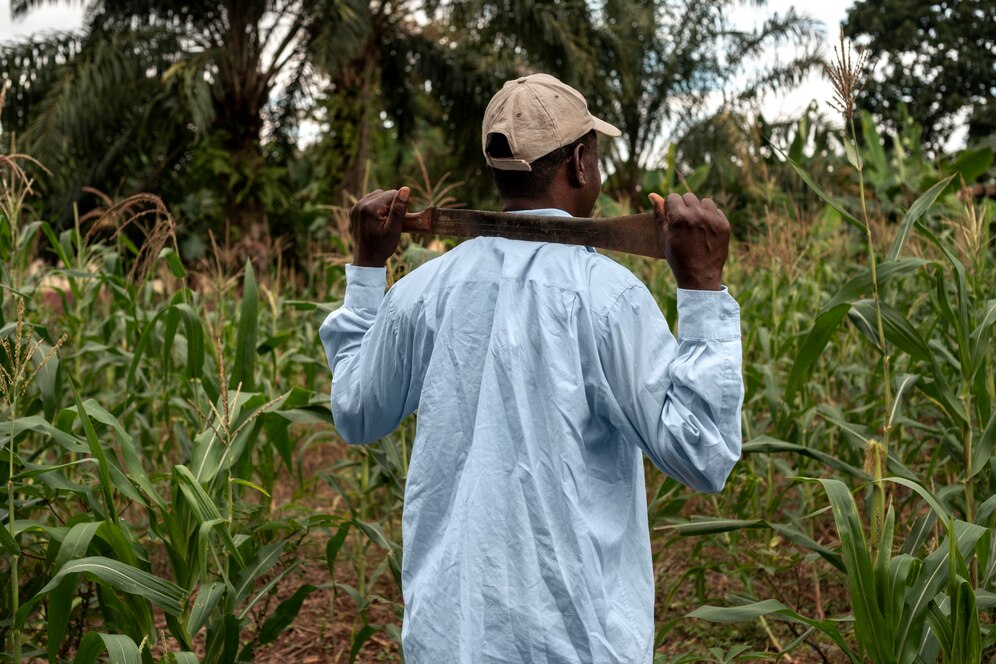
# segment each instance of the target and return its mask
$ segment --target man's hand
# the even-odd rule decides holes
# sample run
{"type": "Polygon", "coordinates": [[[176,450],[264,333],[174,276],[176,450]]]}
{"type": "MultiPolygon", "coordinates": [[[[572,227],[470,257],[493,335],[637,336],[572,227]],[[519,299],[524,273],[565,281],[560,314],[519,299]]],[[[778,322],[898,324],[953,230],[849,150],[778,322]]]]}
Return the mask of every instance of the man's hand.
{"type": "Polygon", "coordinates": [[[660,241],[662,249],[676,278],[679,288],[697,290],[721,290],[722,270],[727,258],[729,245],[730,225],[724,214],[711,199],[706,198],[700,201],[693,193],[687,193],[683,196],[673,193],[665,200],[653,192],[650,196],[660,230],[660,241]]]}
{"type": "Polygon", "coordinates": [[[354,265],[362,267],[382,267],[397,249],[410,195],[410,188],[402,187],[398,190],[383,191],[378,189],[362,197],[350,210],[350,228],[355,245],[354,265]]]}

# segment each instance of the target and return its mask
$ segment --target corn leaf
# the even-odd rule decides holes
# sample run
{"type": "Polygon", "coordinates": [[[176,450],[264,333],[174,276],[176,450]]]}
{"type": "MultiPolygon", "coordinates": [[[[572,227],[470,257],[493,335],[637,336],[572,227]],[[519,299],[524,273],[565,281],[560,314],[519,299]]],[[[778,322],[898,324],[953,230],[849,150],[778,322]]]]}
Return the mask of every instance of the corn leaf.
{"type": "Polygon", "coordinates": [[[134,641],[129,637],[124,635],[108,634],[93,632],[89,632],[82,639],[73,664],[96,664],[100,655],[106,650],[110,664],[141,664],[140,652],[134,641]]]}
{"type": "Polygon", "coordinates": [[[932,533],[933,527],[937,519],[937,514],[932,511],[916,518],[912,527],[900,549],[901,554],[915,555],[926,542],[928,538],[932,533]]]}
{"type": "Polygon", "coordinates": [[[691,612],[686,616],[714,622],[725,623],[741,622],[767,616],[775,617],[784,620],[806,624],[819,630],[832,639],[844,652],[853,664],[860,664],[861,660],[850,648],[832,620],[816,620],[805,617],[776,600],[770,599],[745,605],[729,607],[703,606],[691,612]]]}
{"type": "Polygon", "coordinates": [[[180,256],[172,247],[164,247],[160,252],[158,258],[165,260],[175,278],[183,280],[186,276],[186,271],[180,256]]]}
{"type": "Polygon", "coordinates": [[[886,260],[896,260],[900,253],[914,226],[934,204],[939,197],[956,176],[952,175],[935,184],[917,199],[906,213],[898,229],[897,234],[887,254],[886,260]]]}
{"type": "MultiPolygon", "coordinates": [[[[171,317],[178,317],[177,321],[183,323],[187,341],[187,377],[193,379],[203,377],[204,349],[204,336],[203,325],[193,308],[185,303],[179,303],[160,310],[145,327],[135,347],[127,375],[126,382],[130,389],[133,389],[134,378],[142,357],[152,343],[152,336],[158,323],[167,321],[171,317]]],[[[163,343],[165,350],[172,347],[177,326],[173,325],[170,334],[166,334],[163,343]]]]}
{"type": "Polygon", "coordinates": [[[996,443],[996,410],[994,410],[984,430],[978,439],[976,444],[976,448],[973,452],[972,466],[969,470],[969,477],[973,477],[977,475],[991,463],[993,456],[994,443],[996,443]]]}
{"type": "MultiPolygon", "coordinates": [[[[57,661],[58,651],[64,639],[71,611],[72,601],[76,588],[77,574],[69,574],[50,592],[47,611],[47,648],[49,661],[57,661]]],[[[73,525],[63,539],[56,556],[55,568],[59,569],[69,561],[84,556],[93,538],[104,521],[90,521],[73,525]]]]}
{"type": "Polygon", "coordinates": [[[199,664],[199,660],[194,652],[185,651],[175,653],[171,652],[167,654],[167,662],[170,664],[199,664]]]}
{"type": "Polygon", "coordinates": [[[174,477],[195,516],[199,524],[210,523],[209,530],[214,527],[220,535],[225,546],[234,561],[238,564],[239,568],[245,568],[245,563],[240,552],[233,539],[226,520],[222,518],[221,514],[216,505],[188,468],[182,465],[176,465],[174,469],[174,477]]]}
{"type": "MultiPolygon", "coordinates": [[[[901,620],[893,631],[895,643],[913,646],[920,643],[929,607],[947,583],[949,578],[949,535],[939,547],[924,559],[919,574],[906,592],[905,607],[901,620]]],[[[955,543],[962,556],[967,556],[973,549],[976,543],[986,532],[985,528],[959,521],[954,522],[955,543]]]]}
{"type": "Polygon", "coordinates": [[[47,584],[20,609],[17,620],[21,625],[33,606],[58,585],[67,575],[85,573],[92,574],[116,589],[129,594],[139,596],[157,605],[166,612],[173,615],[179,615],[182,611],[182,605],[186,598],[186,593],[176,585],[152,574],[110,558],[94,556],[68,561],[47,584]]]}
{"type": "Polygon", "coordinates": [[[211,613],[218,604],[226,589],[225,583],[218,581],[202,585],[192,603],[186,627],[187,632],[192,636],[196,636],[200,629],[206,625],[211,613]]]}
{"type": "Polygon", "coordinates": [[[351,647],[349,659],[349,664],[353,664],[364,644],[376,633],[376,629],[368,624],[366,624],[355,634],[351,647]]]}
{"type": "Polygon", "coordinates": [[[812,458],[858,479],[866,481],[871,479],[869,475],[862,470],[818,449],[804,446],[776,439],[765,435],[761,435],[742,445],[743,454],[788,452],[812,458]]]}
{"type": "Polygon", "coordinates": [[[968,581],[963,580],[957,584],[951,607],[953,627],[952,632],[952,649],[949,661],[954,662],[982,662],[982,645],[981,630],[974,589],[968,581]]]}
{"type": "Polygon", "coordinates": [[[245,269],[242,300],[236,346],[236,358],[230,381],[229,389],[235,390],[241,382],[243,392],[252,392],[255,388],[255,371],[257,352],[258,316],[258,290],[251,261],[247,259],[245,269]]]}
{"type": "Polygon", "coordinates": [[[996,299],[991,299],[986,302],[985,308],[978,325],[970,334],[970,342],[971,346],[970,357],[970,372],[974,374],[981,367],[987,351],[990,345],[990,337],[989,330],[996,322],[996,299]]]}
{"type": "Polygon", "coordinates": [[[91,456],[96,460],[100,481],[100,485],[104,496],[106,512],[110,521],[116,524],[118,519],[113,497],[112,482],[107,458],[95,431],[90,417],[81,400],[75,381],[69,380],[74,400],[85,434],[91,456]]]}
{"type": "MultiPolygon", "coordinates": [[[[843,285],[818,314],[813,326],[805,338],[793,364],[785,391],[785,400],[791,398],[809,376],[811,369],[825,348],[831,336],[852,306],[850,302],[871,288],[871,272],[866,269],[843,285]]],[[[908,258],[880,263],[877,269],[878,282],[880,286],[886,283],[893,278],[911,272],[926,263],[922,260],[908,258]]]]}
{"type": "Polygon", "coordinates": [[[895,661],[892,651],[881,635],[889,633],[880,606],[879,598],[874,576],[874,569],[857,508],[849,489],[842,481],[830,479],[820,479],[831,505],[845,563],[852,607],[855,619],[855,632],[873,660],[882,663],[895,661]]]}
{"type": "Polygon", "coordinates": [[[294,561],[271,578],[263,585],[243,608],[239,613],[238,618],[241,620],[247,617],[253,607],[275,589],[278,584],[298,567],[300,563],[298,561],[294,561]]]}
{"type": "Polygon", "coordinates": [[[261,547],[253,561],[244,569],[237,584],[232,599],[231,609],[237,606],[246,599],[254,587],[256,579],[271,569],[279,559],[283,552],[284,542],[275,542],[261,547]]]}
{"type": "Polygon", "coordinates": [[[895,382],[896,383],[892,407],[888,415],[887,421],[890,426],[897,421],[900,414],[907,394],[919,380],[919,375],[905,373],[896,377],[895,382]]]}
{"type": "Polygon", "coordinates": [[[808,172],[791,159],[780,149],[769,141],[769,143],[775,152],[788,163],[791,167],[814,193],[839,214],[843,219],[863,233],[867,232],[866,225],[848,212],[838,203],[827,194],[823,190],[811,177],[808,172]]]}
{"type": "Polygon", "coordinates": [[[333,580],[335,577],[335,561],[344,543],[349,530],[350,523],[346,522],[340,526],[329,540],[326,546],[326,561],[330,576],[333,580]]]}
{"type": "Polygon", "coordinates": [[[299,587],[297,591],[289,598],[283,601],[267,619],[260,630],[258,638],[259,644],[263,645],[274,642],[285,629],[291,624],[298,614],[304,601],[317,587],[309,584],[305,584],[299,587]]]}
{"type": "Polygon", "coordinates": [[[10,556],[20,555],[21,551],[17,542],[8,530],[8,526],[3,524],[0,528],[0,545],[10,556]]]}

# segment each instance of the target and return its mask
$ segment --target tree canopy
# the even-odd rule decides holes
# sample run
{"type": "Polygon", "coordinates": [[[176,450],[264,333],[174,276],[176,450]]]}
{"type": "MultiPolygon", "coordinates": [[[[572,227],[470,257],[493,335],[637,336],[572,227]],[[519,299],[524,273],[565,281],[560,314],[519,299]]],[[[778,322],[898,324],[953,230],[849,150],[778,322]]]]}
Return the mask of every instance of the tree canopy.
{"type": "Polygon", "coordinates": [[[996,27],[996,2],[989,0],[858,0],[849,10],[846,21],[846,33],[867,48],[875,74],[868,79],[860,99],[861,105],[894,131],[899,131],[903,112],[899,106],[905,103],[911,117],[923,127],[923,140],[935,149],[944,144],[957,125],[967,120],[969,139],[986,137],[996,131],[996,27]]]}
{"type": "MultiPolygon", "coordinates": [[[[815,44],[822,31],[818,23],[794,9],[771,17],[753,30],[740,29],[729,17],[741,0],[462,0],[454,3],[437,0],[224,0],[217,2],[126,0],[90,0],[83,29],[0,46],[0,73],[15,83],[3,123],[18,134],[20,144],[56,172],[45,201],[68,224],[76,207],[96,204],[83,187],[92,187],[115,197],[150,189],[161,192],[186,233],[197,227],[294,235],[314,222],[328,203],[343,203],[366,188],[395,185],[399,173],[461,172],[465,202],[479,207],[493,203],[493,196],[479,153],[479,122],[490,95],[507,79],[533,71],[550,71],[583,91],[595,111],[621,128],[624,136],[603,146],[608,193],[634,207],[644,205],[647,173],[665,166],[669,146],[716,112],[740,116],[760,92],[790,88],[820,62],[815,44]],[[794,56],[780,59],[765,56],[783,45],[795,45],[794,56]],[[307,147],[298,139],[303,130],[318,137],[307,147]]],[[[50,0],[15,0],[12,12],[21,15],[50,0]]]]}

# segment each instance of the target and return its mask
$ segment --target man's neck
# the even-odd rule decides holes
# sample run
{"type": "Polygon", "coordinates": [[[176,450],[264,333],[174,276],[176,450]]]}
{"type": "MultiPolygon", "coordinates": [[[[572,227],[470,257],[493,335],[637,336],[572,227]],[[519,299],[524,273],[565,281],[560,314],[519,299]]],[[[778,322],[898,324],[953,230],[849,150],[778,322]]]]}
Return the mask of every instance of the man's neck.
{"type": "Polygon", "coordinates": [[[576,211],[571,209],[569,205],[561,201],[557,201],[549,198],[544,198],[540,199],[501,199],[502,211],[507,212],[544,209],[559,209],[567,212],[573,216],[577,216],[576,211]]]}

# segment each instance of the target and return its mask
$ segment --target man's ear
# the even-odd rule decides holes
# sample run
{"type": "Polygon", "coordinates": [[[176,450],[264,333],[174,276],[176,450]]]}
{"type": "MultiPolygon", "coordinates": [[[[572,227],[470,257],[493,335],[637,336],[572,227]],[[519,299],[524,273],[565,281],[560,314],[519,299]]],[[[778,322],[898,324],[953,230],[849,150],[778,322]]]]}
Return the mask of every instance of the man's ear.
{"type": "Polygon", "coordinates": [[[567,163],[569,180],[572,185],[576,187],[584,187],[588,178],[592,175],[586,172],[585,167],[585,160],[587,148],[584,143],[579,143],[575,147],[570,158],[567,163]]]}

